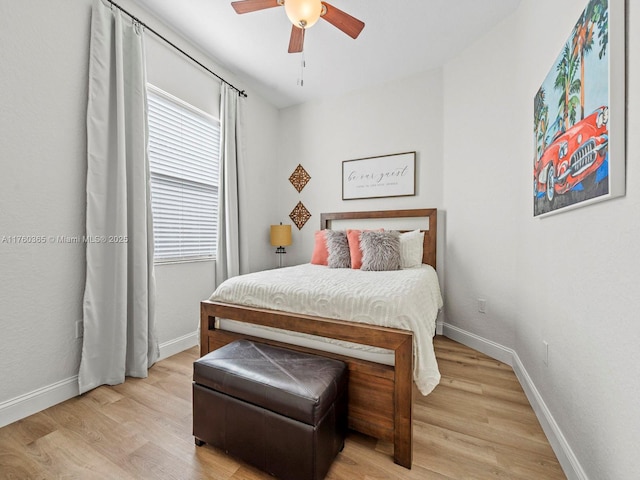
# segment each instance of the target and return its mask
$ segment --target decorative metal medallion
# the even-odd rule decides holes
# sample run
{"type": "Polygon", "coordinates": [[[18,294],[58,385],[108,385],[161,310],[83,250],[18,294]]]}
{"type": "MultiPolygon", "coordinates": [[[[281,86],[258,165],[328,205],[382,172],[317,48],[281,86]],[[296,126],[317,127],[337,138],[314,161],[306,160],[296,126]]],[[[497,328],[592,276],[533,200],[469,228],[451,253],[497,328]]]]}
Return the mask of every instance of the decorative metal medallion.
{"type": "Polygon", "coordinates": [[[310,176],[300,164],[299,164],[289,178],[289,180],[299,193],[301,192],[303,188],[304,188],[311,178],[310,176]]]}
{"type": "Polygon", "coordinates": [[[303,202],[298,202],[297,206],[290,212],[289,216],[294,223],[295,223],[299,230],[304,226],[311,216],[310,212],[307,209],[302,203],[303,202]]]}

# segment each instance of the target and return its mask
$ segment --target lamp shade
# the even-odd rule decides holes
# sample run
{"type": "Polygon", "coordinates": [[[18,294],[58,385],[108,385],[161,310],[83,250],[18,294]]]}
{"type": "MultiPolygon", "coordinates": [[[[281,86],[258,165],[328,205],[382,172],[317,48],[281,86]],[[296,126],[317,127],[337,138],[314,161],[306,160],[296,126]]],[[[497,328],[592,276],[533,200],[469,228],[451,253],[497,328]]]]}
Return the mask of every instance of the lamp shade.
{"type": "Polygon", "coordinates": [[[308,28],[315,24],[321,16],[322,10],[322,5],[321,0],[286,0],[284,4],[285,11],[289,19],[296,27],[303,28],[308,28]]]}
{"type": "Polygon", "coordinates": [[[270,242],[272,246],[287,246],[291,245],[292,241],[291,229],[291,225],[281,225],[271,225],[270,236],[270,242]]]}

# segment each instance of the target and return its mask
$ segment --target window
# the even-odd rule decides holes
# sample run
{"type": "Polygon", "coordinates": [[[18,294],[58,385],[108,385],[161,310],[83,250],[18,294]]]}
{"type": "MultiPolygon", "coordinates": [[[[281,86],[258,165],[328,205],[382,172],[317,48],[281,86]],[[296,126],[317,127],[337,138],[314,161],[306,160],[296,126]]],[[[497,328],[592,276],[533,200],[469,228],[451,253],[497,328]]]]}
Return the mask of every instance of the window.
{"type": "Polygon", "coordinates": [[[215,258],[216,245],[220,135],[220,122],[211,116],[148,84],[149,153],[155,248],[155,262],[185,261],[215,258]]]}

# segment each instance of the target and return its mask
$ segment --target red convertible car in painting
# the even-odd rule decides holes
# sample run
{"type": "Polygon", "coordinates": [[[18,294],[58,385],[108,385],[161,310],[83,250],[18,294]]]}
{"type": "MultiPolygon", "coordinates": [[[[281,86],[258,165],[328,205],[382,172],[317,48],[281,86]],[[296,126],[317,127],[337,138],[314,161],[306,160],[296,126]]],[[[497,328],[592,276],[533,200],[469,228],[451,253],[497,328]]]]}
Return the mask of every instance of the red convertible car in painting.
{"type": "Polygon", "coordinates": [[[595,173],[605,160],[607,156],[609,110],[607,106],[601,106],[591,114],[565,131],[558,132],[553,140],[536,163],[534,169],[534,196],[538,197],[543,194],[550,203],[554,201],[556,194],[564,194],[572,189],[582,182],[585,189],[587,183],[595,179],[595,173]]]}

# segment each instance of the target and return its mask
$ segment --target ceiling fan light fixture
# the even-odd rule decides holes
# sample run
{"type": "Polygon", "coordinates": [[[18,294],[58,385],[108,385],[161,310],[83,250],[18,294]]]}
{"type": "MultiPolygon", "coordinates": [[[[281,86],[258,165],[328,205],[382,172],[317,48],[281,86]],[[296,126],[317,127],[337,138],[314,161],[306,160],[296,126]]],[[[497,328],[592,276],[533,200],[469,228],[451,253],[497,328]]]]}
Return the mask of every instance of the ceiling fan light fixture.
{"type": "Polygon", "coordinates": [[[297,27],[305,29],[314,25],[318,20],[322,14],[323,6],[320,0],[285,0],[284,5],[285,11],[290,21],[297,27]]]}

